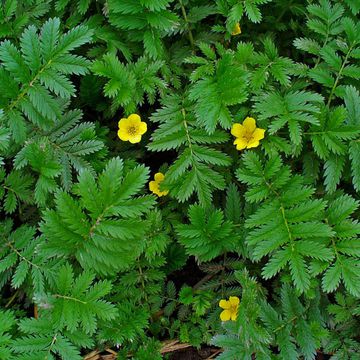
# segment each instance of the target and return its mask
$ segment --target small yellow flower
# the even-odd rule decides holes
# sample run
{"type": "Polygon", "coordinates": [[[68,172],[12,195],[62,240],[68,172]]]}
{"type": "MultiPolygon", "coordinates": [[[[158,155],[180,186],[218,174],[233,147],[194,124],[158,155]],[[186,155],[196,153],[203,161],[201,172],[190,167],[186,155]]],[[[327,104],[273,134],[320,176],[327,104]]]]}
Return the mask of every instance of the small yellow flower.
{"type": "Polygon", "coordinates": [[[238,309],[240,301],[238,297],[234,296],[230,296],[228,301],[226,300],[220,300],[219,305],[222,309],[225,309],[221,312],[220,317],[221,321],[230,321],[228,320],[236,321],[237,317],[238,309]]]}
{"type": "Polygon", "coordinates": [[[124,141],[128,141],[133,144],[141,142],[141,136],[146,133],[147,129],[147,124],[144,122],[142,122],[140,116],[136,114],[132,114],[127,118],[123,118],[119,121],[118,126],[119,126],[118,135],[119,138],[124,141]]]}
{"type": "Polygon", "coordinates": [[[241,28],[239,23],[236,23],[231,34],[231,35],[235,36],[241,34],[241,28]]]}
{"type": "Polygon", "coordinates": [[[231,134],[236,137],[235,142],[234,140],[234,145],[236,145],[237,150],[242,150],[246,148],[253,148],[258,146],[260,140],[264,138],[265,129],[257,128],[255,119],[251,118],[252,117],[247,117],[242,124],[236,123],[232,125],[231,134]]]}
{"type": "Polygon", "coordinates": [[[160,197],[162,196],[166,196],[169,192],[168,190],[161,191],[159,187],[160,183],[164,180],[165,177],[164,174],[160,173],[156,173],[154,177],[154,181],[150,181],[149,184],[149,188],[152,192],[160,197]]]}

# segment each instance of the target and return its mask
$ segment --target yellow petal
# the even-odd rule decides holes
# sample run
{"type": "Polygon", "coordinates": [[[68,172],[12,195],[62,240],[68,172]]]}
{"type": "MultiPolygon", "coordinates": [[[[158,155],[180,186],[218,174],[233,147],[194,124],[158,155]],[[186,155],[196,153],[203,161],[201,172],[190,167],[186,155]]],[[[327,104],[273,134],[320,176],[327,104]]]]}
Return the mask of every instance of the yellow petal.
{"type": "Polygon", "coordinates": [[[168,191],[162,191],[158,190],[160,191],[156,194],[160,197],[165,196],[168,194],[168,191]]]}
{"type": "Polygon", "coordinates": [[[137,123],[141,122],[141,117],[137,114],[132,114],[127,118],[131,121],[137,123]]]}
{"type": "Polygon", "coordinates": [[[238,150],[242,150],[246,148],[248,143],[244,138],[238,138],[234,141],[234,145],[236,145],[236,149],[238,150]]]}
{"type": "Polygon", "coordinates": [[[236,312],[232,312],[231,315],[231,319],[232,321],[236,321],[237,317],[237,310],[236,312]]]}
{"type": "Polygon", "coordinates": [[[235,36],[236,35],[241,34],[241,28],[239,23],[236,23],[231,34],[231,35],[235,36]]]}
{"type": "Polygon", "coordinates": [[[163,173],[159,172],[157,173],[156,173],[154,177],[155,181],[159,183],[159,182],[163,181],[165,176],[164,175],[163,173]]]}
{"type": "Polygon", "coordinates": [[[256,141],[258,141],[264,138],[264,136],[265,130],[260,128],[256,128],[252,135],[253,139],[256,141]]]}
{"type": "Polygon", "coordinates": [[[154,194],[159,195],[159,191],[160,193],[159,188],[157,182],[153,181],[150,181],[149,184],[149,190],[154,193],[154,194]]]}
{"type": "Polygon", "coordinates": [[[258,146],[259,146],[259,141],[253,140],[251,141],[247,144],[247,148],[254,148],[258,146]]]}
{"type": "Polygon", "coordinates": [[[242,137],[246,132],[246,130],[243,125],[239,124],[240,123],[234,123],[231,129],[231,134],[236,137],[242,137]]]}
{"type": "Polygon", "coordinates": [[[248,117],[244,120],[243,125],[246,128],[247,132],[252,133],[255,131],[256,127],[256,122],[254,118],[248,117]]]}
{"type": "Polygon", "coordinates": [[[122,128],[118,130],[117,134],[119,138],[123,141],[128,141],[129,139],[129,135],[127,131],[125,130],[127,129],[122,128]]]}
{"type": "Polygon", "coordinates": [[[134,136],[129,136],[129,142],[133,144],[138,143],[141,141],[141,135],[132,135],[134,136]]]}
{"type": "Polygon", "coordinates": [[[237,307],[239,305],[240,301],[240,299],[238,297],[234,296],[230,296],[229,299],[230,304],[234,307],[237,307]]]}
{"type": "Polygon", "coordinates": [[[221,322],[222,321],[226,321],[230,320],[231,316],[231,314],[230,310],[223,310],[220,315],[221,322]]]}
{"type": "Polygon", "coordinates": [[[230,309],[231,305],[229,301],[225,300],[220,300],[219,304],[219,308],[220,307],[224,309],[230,309]]]}
{"type": "Polygon", "coordinates": [[[128,119],[126,118],[122,118],[118,123],[118,127],[120,128],[124,128],[127,127],[128,123],[128,119]]]}
{"type": "Polygon", "coordinates": [[[141,136],[142,135],[146,133],[147,129],[147,124],[144,122],[140,122],[139,128],[139,132],[141,136]]]}

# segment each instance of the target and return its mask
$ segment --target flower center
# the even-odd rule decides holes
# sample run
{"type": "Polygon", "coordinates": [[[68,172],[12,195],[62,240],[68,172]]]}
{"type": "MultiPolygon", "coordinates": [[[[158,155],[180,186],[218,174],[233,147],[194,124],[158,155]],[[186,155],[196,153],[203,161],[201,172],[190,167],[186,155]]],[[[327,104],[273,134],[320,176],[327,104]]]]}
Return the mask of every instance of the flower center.
{"type": "Polygon", "coordinates": [[[133,135],[132,136],[137,134],[137,130],[138,130],[136,126],[129,126],[127,130],[129,135],[133,135]]]}
{"type": "Polygon", "coordinates": [[[248,142],[252,141],[254,137],[253,136],[253,132],[246,132],[242,137],[248,142]]]}

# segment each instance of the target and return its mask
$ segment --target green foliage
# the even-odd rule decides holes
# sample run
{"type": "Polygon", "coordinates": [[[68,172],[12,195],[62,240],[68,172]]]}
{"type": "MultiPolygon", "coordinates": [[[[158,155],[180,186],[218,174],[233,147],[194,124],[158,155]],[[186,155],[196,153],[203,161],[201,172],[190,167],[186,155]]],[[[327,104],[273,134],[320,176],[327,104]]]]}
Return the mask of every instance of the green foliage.
{"type": "Polygon", "coordinates": [[[10,329],[14,326],[15,322],[15,318],[12,312],[0,310],[0,359],[2,360],[6,360],[11,358],[11,356],[12,352],[10,347],[9,344],[11,344],[11,336],[9,332],[10,329]]]}
{"type": "MultiPolygon", "coordinates": [[[[264,53],[256,53],[251,61],[256,67],[256,70],[253,72],[251,82],[254,89],[258,90],[262,88],[271,76],[278,82],[282,85],[286,86],[290,86],[290,76],[293,65],[293,62],[288,58],[280,56],[276,47],[272,39],[270,38],[265,38],[263,43],[264,43],[264,53]]],[[[292,100],[288,97],[288,104],[289,112],[293,105],[289,103],[292,100]]],[[[240,52],[238,47],[238,57],[240,52]]]]}
{"type": "Polygon", "coordinates": [[[296,147],[300,146],[302,143],[303,128],[306,123],[315,125],[319,123],[317,116],[320,112],[319,106],[322,102],[323,99],[321,95],[305,91],[290,91],[283,95],[279,93],[271,92],[263,94],[258,97],[254,107],[255,111],[259,113],[259,120],[265,120],[269,119],[273,120],[269,123],[268,128],[270,134],[274,134],[287,125],[291,142],[296,147]]]}
{"type": "Polygon", "coordinates": [[[92,284],[96,274],[85,271],[75,278],[72,269],[68,264],[59,269],[58,273],[53,285],[50,288],[51,294],[41,299],[43,308],[44,306],[52,308],[52,324],[57,329],[65,329],[72,333],[80,328],[91,336],[95,331],[97,326],[97,319],[106,320],[110,320],[115,317],[116,311],[113,305],[101,299],[111,291],[111,283],[105,280],[92,284]]]}
{"type": "Polygon", "coordinates": [[[146,57],[141,58],[135,63],[130,63],[124,66],[114,54],[105,54],[102,61],[95,61],[92,67],[93,72],[97,75],[105,77],[110,80],[104,85],[104,94],[108,97],[112,99],[111,110],[112,115],[120,107],[124,107],[126,113],[130,113],[135,111],[137,105],[142,105],[146,98],[150,104],[154,103],[156,96],[158,90],[163,90],[166,84],[157,74],[163,65],[162,61],[157,61],[149,62],[146,57]]]}
{"type": "Polygon", "coordinates": [[[147,1],[137,0],[135,1],[127,0],[120,2],[112,0],[108,2],[109,12],[109,20],[112,25],[123,30],[132,30],[133,35],[137,41],[142,41],[145,53],[154,59],[163,57],[165,52],[164,45],[161,38],[173,32],[178,25],[178,16],[167,9],[172,0],[155,0],[147,1]]]}
{"type": "Polygon", "coordinates": [[[357,236],[360,232],[360,225],[357,220],[353,220],[350,216],[357,209],[359,205],[351,196],[346,195],[342,195],[330,202],[326,214],[327,223],[332,227],[334,235],[333,235],[327,247],[332,249],[334,256],[334,262],[321,265],[321,268],[328,267],[322,280],[322,285],[325,292],[333,291],[337,289],[342,278],[343,282],[347,291],[354,296],[360,296],[359,278],[360,274],[359,270],[358,261],[360,254],[358,250],[357,240],[357,236]]]}
{"type": "Polygon", "coordinates": [[[22,173],[21,171],[14,170],[6,176],[5,170],[0,170],[0,178],[3,183],[3,187],[0,189],[0,197],[3,198],[3,208],[6,213],[10,214],[14,212],[20,202],[28,203],[29,204],[33,202],[33,200],[31,188],[34,181],[31,175],[22,173]]]}
{"type": "Polygon", "coordinates": [[[262,20],[262,15],[260,9],[260,5],[265,4],[272,0],[246,0],[242,1],[224,0],[217,0],[217,5],[220,11],[223,15],[227,17],[227,27],[230,33],[232,32],[234,25],[241,20],[241,19],[245,14],[251,22],[258,23],[262,20]]]}
{"type": "Polygon", "coordinates": [[[304,359],[314,359],[316,355],[316,351],[321,345],[321,341],[327,334],[321,326],[321,318],[307,311],[307,307],[309,307],[313,304],[302,304],[293,289],[286,285],[282,285],[280,296],[281,304],[281,310],[280,312],[264,301],[262,304],[261,318],[273,335],[273,340],[279,350],[279,359],[297,358],[302,355],[304,359]]]}
{"type": "Polygon", "coordinates": [[[55,195],[55,209],[48,209],[44,213],[41,229],[48,242],[42,247],[49,255],[75,257],[85,269],[90,269],[102,274],[114,273],[127,268],[141,253],[145,244],[143,236],[147,227],[147,222],[141,219],[142,214],[146,213],[155,204],[152,196],[140,196],[134,197],[142,187],[148,178],[148,170],[143,166],[138,166],[125,173],[123,161],[118,158],[112,158],[97,179],[88,171],[83,171],[73,189],[73,193],[79,196],[79,200],[64,191],[58,191],[55,195]]]}
{"type": "Polygon", "coordinates": [[[186,248],[188,254],[196,256],[199,261],[209,261],[228,251],[234,251],[238,245],[239,237],[236,235],[233,223],[229,221],[224,221],[224,214],[219,210],[207,211],[198,205],[192,205],[189,210],[190,225],[180,224],[176,228],[180,243],[186,248]],[[232,241],[228,241],[230,237],[232,241]]]}
{"type": "Polygon", "coordinates": [[[12,222],[9,220],[0,224],[2,236],[1,242],[2,246],[0,265],[0,271],[2,279],[11,276],[11,284],[13,288],[17,289],[23,284],[28,274],[32,273],[34,285],[41,289],[43,286],[42,274],[40,264],[31,261],[34,255],[36,245],[37,245],[35,240],[34,242],[35,228],[24,225],[11,232],[12,222]]]}
{"type": "MultiPolygon", "coordinates": [[[[85,170],[94,173],[94,171],[89,155],[96,153],[103,148],[103,141],[96,139],[95,128],[94,124],[89,122],[80,122],[82,117],[82,111],[75,109],[64,113],[61,119],[57,119],[49,129],[45,131],[39,131],[31,137],[30,136],[26,145],[20,150],[16,156],[14,164],[16,169],[21,169],[28,165],[35,171],[39,172],[40,175],[34,191],[42,191],[38,188],[44,183],[49,183],[53,177],[60,176],[62,186],[68,191],[73,182],[72,168],[79,173],[85,170]],[[42,151],[44,155],[33,156],[38,151],[42,151]],[[60,167],[60,171],[56,171],[59,163],[60,167]],[[44,159],[46,155],[48,158],[44,159]]],[[[36,197],[37,192],[35,192],[36,200],[41,203],[40,199],[36,197]]]]}
{"type": "MultiPolygon", "coordinates": [[[[96,352],[115,351],[119,359],[152,360],[172,357],[173,344],[188,343],[199,349],[215,345],[218,359],[314,360],[321,358],[359,360],[360,272],[359,264],[360,118],[360,8],[358,0],[215,0],[94,0],[3,0],[0,6],[0,360],[81,360],[96,352]],[[146,124],[146,132],[138,143],[123,142],[117,135],[120,119],[137,113],[146,124]],[[230,305],[231,320],[221,322],[220,307],[230,305]],[[252,117],[265,136],[256,143],[260,130],[252,129],[252,117]],[[154,188],[154,181],[163,195],[150,194],[154,188]],[[244,150],[237,151],[234,140],[244,144],[244,150]],[[239,303],[223,302],[237,296],[239,303]]],[[[136,126],[124,130],[131,134],[140,131],[136,126]]]]}
{"type": "Polygon", "coordinates": [[[195,113],[198,123],[205,128],[209,134],[213,134],[218,124],[226,129],[230,128],[232,121],[232,115],[229,110],[229,106],[240,104],[247,100],[247,85],[248,77],[246,72],[241,65],[236,63],[236,58],[232,52],[227,51],[218,44],[218,51],[221,57],[217,59],[216,54],[207,44],[201,44],[200,48],[205,55],[205,59],[199,57],[191,58],[187,61],[202,65],[200,65],[191,76],[194,83],[191,87],[189,95],[190,100],[196,101],[195,113]]]}
{"type": "Polygon", "coordinates": [[[356,317],[359,313],[359,305],[358,300],[351,296],[346,296],[342,293],[338,292],[336,295],[336,299],[335,303],[328,306],[328,311],[332,316],[334,323],[334,329],[331,333],[325,344],[326,351],[334,353],[333,357],[342,358],[348,360],[356,359],[360,350],[358,341],[356,339],[359,331],[357,326],[356,317]]]}
{"type": "Polygon", "coordinates": [[[153,151],[162,151],[176,149],[181,149],[178,157],[169,167],[167,171],[163,186],[170,189],[171,194],[181,202],[187,201],[195,191],[201,204],[208,205],[211,203],[213,189],[224,189],[225,183],[223,176],[213,167],[218,166],[230,165],[230,158],[222,152],[209,146],[224,143],[228,138],[227,134],[219,130],[210,135],[203,129],[196,126],[196,122],[193,114],[194,108],[187,98],[183,99],[177,95],[165,98],[163,107],[153,114],[152,121],[160,123],[159,127],[155,130],[152,136],[152,141],[147,147],[153,151]]]}
{"type": "Polygon", "coordinates": [[[334,234],[329,225],[323,222],[324,218],[323,211],[326,205],[324,201],[313,198],[314,189],[304,184],[304,179],[300,176],[292,176],[289,167],[283,165],[280,156],[275,156],[264,163],[255,153],[248,152],[243,155],[241,168],[237,172],[238,179],[247,184],[249,188],[245,194],[245,198],[250,202],[259,204],[257,210],[246,220],[245,225],[249,230],[246,241],[251,248],[251,258],[257,262],[267,255],[269,260],[262,269],[262,275],[265,279],[269,279],[288,266],[292,280],[297,290],[303,292],[309,289],[311,276],[307,262],[311,258],[330,262],[333,258],[333,254],[323,243],[324,239],[328,239],[334,234]]]}
{"type": "Polygon", "coordinates": [[[271,337],[260,321],[261,308],[259,302],[261,295],[255,279],[250,277],[246,270],[235,274],[243,289],[241,300],[241,305],[238,311],[238,317],[235,323],[224,325],[226,331],[225,335],[218,335],[214,337],[212,341],[214,345],[224,348],[224,352],[217,357],[220,359],[240,359],[251,359],[252,354],[256,354],[257,358],[262,359],[270,359],[270,352],[267,345],[270,343],[271,337]]]}
{"type": "Polygon", "coordinates": [[[58,331],[55,331],[50,323],[45,319],[41,320],[33,319],[25,319],[19,325],[20,329],[25,335],[16,339],[12,344],[12,350],[17,355],[13,358],[19,360],[38,359],[55,358],[59,356],[64,359],[79,360],[82,358],[76,347],[67,336],[58,331]]]}
{"type": "Polygon", "coordinates": [[[20,49],[7,39],[0,44],[0,58],[2,65],[0,72],[1,81],[6,84],[8,90],[2,94],[0,101],[5,110],[5,122],[11,131],[14,142],[24,143],[28,119],[34,126],[46,130],[60,117],[62,112],[60,104],[54,96],[58,96],[67,99],[75,95],[75,87],[69,79],[70,74],[85,74],[89,63],[84,57],[71,54],[71,51],[91,40],[92,32],[85,26],[79,26],[60,36],[60,19],[54,18],[44,23],[40,32],[32,25],[25,30],[20,39],[20,49]]]}

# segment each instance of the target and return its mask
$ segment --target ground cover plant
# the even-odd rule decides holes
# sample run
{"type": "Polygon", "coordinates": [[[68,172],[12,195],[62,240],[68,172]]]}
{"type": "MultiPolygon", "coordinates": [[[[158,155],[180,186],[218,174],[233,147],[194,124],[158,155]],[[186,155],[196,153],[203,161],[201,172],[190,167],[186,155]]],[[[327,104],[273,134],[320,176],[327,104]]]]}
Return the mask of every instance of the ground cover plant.
{"type": "Polygon", "coordinates": [[[211,358],[231,360],[360,359],[360,235],[359,212],[360,172],[360,1],[353,0],[3,0],[0,9],[0,360],[76,360],[107,350],[119,359],[172,359],[174,346],[211,349],[211,358]]]}

